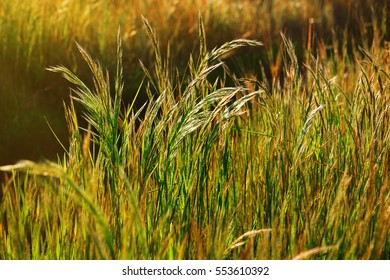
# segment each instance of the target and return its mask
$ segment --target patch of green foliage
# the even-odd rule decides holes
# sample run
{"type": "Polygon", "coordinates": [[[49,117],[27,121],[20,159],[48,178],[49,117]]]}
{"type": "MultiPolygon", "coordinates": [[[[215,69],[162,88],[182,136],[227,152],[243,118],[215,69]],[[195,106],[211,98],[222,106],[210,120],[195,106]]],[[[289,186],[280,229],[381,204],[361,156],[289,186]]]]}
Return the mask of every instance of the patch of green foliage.
{"type": "MultiPolygon", "coordinates": [[[[70,143],[64,155],[57,160],[38,163],[26,161],[0,168],[4,172],[5,181],[2,185],[0,213],[0,259],[294,259],[390,259],[390,243],[389,146],[390,142],[389,109],[389,49],[373,47],[354,52],[352,57],[343,49],[340,54],[337,47],[328,55],[314,57],[308,52],[304,72],[300,68],[292,42],[283,35],[283,82],[274,81],[272,87],[257,80],[236,78],[222,61],[227,54],[243,46],[261,49],[262,43],[239,38],[208,51],[203,20],[199,17],[199,56],[190,58],[185,73],[178,71],[171,63],[169,50],[163,55],[155,33],[147,20],[143,20],[155,54],[154,70],[143,65],[148,102],[139,109],[123,102],[124,94],[121,37],[118,32],[117,67],[114,80],[82,47],[77,47],[92,73],[93,87],[89,86],[68,68],[59,66],[49,68],[73,84],[71,104],[64,105],[70,143]],[[80,127],[74,103],[82,104],[86,127],[80,127]],[[212,73],[222,69],[223,74],[214,79],[212,73]],[[225,86],[228,78],[234,86],[225,86]]],[[[143,88],[141,84],[134,100],[143,88]]]]}

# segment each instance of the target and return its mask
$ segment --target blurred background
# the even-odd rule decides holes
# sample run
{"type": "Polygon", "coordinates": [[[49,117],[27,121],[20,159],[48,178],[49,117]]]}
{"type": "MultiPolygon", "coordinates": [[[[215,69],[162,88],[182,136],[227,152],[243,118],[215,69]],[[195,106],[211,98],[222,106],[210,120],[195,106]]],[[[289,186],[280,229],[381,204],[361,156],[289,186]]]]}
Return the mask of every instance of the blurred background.
{"type": "MultiPolygon", "coordinates": [[[[71,69],[87,83],[91,83],[89,70],[77,50],[75,42],[79,43],[111,73],[115,73],[116,61],[116,37],[119,26],[122,34],[124,54],[125,102],[130,102],[143,78],[139,63],[139,59],[149,68],[153,66],[153,51],[142,22],[142,16],[148,19],[158,36],[161,48],[165,51],[169,43],[172,62],[179,69],[184,69],[192,52],[195,56],[198,45],[198,15],[200,11],[204,22],[209,50],[230,40],[240,38],[257,39],[265,44],[264,49],[239,52],[235,57],[227,62],[236,75],[251,76],[271,86],[274,79],[278,78],[281,61],[280,54],[281,32],[293,40],[299,60],[309,52],[317,56],[334,48],[334,44],[347,45],[347,50],[353,52],[357,47],[370,48],[374,44],[381,46],[389,41],[390,19],[389,4],[387,0],[299,0],[248,0],[244,1],[226,0],[132,0],[1,0],[0,5],[0,165],[13,163],[21,159],[42,160],[55,158],[65,153],[59,141],[67,148],[68,134],[64,116],[63,103],[69,103],[69,85],[61,76],[47,71],[47,67],[61,64],[71,69]]],[[[145,103],[146,96],[141,96],[137,101],[138,105],[145,103]]]]}

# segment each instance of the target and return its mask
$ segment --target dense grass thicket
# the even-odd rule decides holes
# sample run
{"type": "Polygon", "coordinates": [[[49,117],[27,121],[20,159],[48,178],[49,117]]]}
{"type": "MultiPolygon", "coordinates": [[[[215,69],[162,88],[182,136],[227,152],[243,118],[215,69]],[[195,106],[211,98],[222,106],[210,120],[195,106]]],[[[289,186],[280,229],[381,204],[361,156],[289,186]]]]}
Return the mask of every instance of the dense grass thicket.
{"type": "MultiPolygon", "coordinates": [[[[389,40],[390,21],[386,20],[390,6],[387,0],[331,0],[184,0],[180,1],[174,0],[163,1],[157,0],[130,1],[116,0],[35,0],[25,1],[1,0],[0,5],[0,116],[0,165],[11,164],[22,158],[38,160],[45,158],[55,159],[55,155],[62,150],[48,128],[47,121],[59,138],[67,145],[67,130],[63,120],[62,100],[68,100],[68,83],[44,69],[52,65],[64,65],[73,71],[83,80],[88,81],[89,72],[87,66],[77,54],[76,42],[81,45],[106,68],[111,72],[115,72],[116,32],[120,26],[123,42],[123,58],[125,89],[125,101],[130,103],[143,77],[143,72],[139,65],[139,59],[149,68],[154,64],[153,49],[142,24],[142,15],[150,20],[160,38],[160,45],[163,50],[170,44],[170,56],[181,72],[185,68],[189,54],[198,52],[197,21],[198,11],[202,13],[205,28],[208,32],[208,45],[210,49],[232,40],[242,38],[259,40],[264,43],[264,49],[251,51],[243,50],[237,55],[232,57],[235,70],[246,73],[251,70],[259,80],[271,80],[281,72],[281,31],[294,42],[298,59],[302,59],[307,48],[315,52],[319,49],[322,53],[328,51],[336,37],[341,47],[345,41],[349,52],[358,45],[366,49],[370,47],[375,36],[379,36],[378,41],[389,40]],[[260,70],[259,61],[264,71],[260,70]]],[[[135,105],[138,109],[147,99],[146,94],[140,94],[135,105]]]]}
{"type": "MultiPolygon", "coordinates": [[[[180,47],[157,38],[160,32],[153,29],[147,18],[142,18],[143,29],[153,53],[153,63],[141,63],[142,80],[138,83],[134,94],[127,91],[126,60],[131,54],[127,47],[128,29],[123,26],[117,33],[107,30],[107,36],[115,36],[116,52],[98,62],[81,41],[77,46],[79,53],[69,51],[78,63],[80,56],[89,70],[89,77],[65,61],[46,68],[51,75],[61,76],[71,84],[71,100],[63,103],[69,143],[62,143],[64,151],[56,160],[36,162],[26,160],[0,167],[2,181],[0,191],[0,259],[390,259],[390,194],[389,189],[390,113],[390,43],[386,41],[386,19],[371,18],[371,37],[356,43],[347,31],[326,44],[317,37],[314,23],[308,26],[304,45],[295,44],[288,33],[279,34],[280,43],[275,54],[266,40],[242,38],[229,40],[215,47],[213,41],[224,32],[208,31],[209,12],[194,13],[196,41],[193,53],[186,58],[187,64],[175,63],[180,47]],[[260,79],[256,73],[231,68],[227,60],[239,54],[241,49],[267,53],[270,64],[258,64],[260,74],[269,79],[260,79]]],[[[312,7],[305,1],[259,1],[259,7],[271,3],[268,9],[282,9],[286,3],[298,2],[311,9],[317,5],[332,6],[339,2],[315,1],[312,7]]],[[[106,1],[93,1],[98,9],[106,1]]],[[[94,31],[104,33],[103,25],[94,31]]],[[[50,47],[51,39],[41,46],[50,47]]],[[[94,19],[92,11],[85,17],[94,19]]],[[[68,33],[77,36],[78,29],[68,33]]],[[[62,1],[76,5],[77,1],[62,1]]],[[[103,39],[100,48],[105,49],[103,39]]]]}

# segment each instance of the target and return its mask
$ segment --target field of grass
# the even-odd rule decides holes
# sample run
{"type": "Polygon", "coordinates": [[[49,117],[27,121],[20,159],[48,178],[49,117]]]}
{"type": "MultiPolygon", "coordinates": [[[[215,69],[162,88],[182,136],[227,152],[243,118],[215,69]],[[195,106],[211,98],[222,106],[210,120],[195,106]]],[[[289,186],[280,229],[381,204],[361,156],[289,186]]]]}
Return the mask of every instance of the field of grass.
{"type": "Polygon", "coordinates": [[[35,88],[49,80],[72,89],[70,101],[64,101],[67,141],[62,144],[64,151],[56,160],[35,162],[26,160],[0,167],[2,179],[0,187],[0,259],[390,259],[390,195],[389,188],[390,108],[390,47],[385,14],[369,17],[369,24],[350,29],[346,27],[330,39],[326,25],[337,19],[336,14],[319,8],[335,9],[340,1],[227,1],[198,1],[196,10],[185,1],[160,2],[162,10],[150,8],[157,1],[133,2],[127,9],[119,10],[109,1],[86,1],[84,8],[78,1],[44,1],[39,10],[14,11],[10,1],[2,1],[0,13],[31,15],[31,21],[11,22],[19,17],[0,17],[4,21],[24,27],[2,39],[10,41],[3,47],[1,60],[24,78],[34,71],[34,80],[24,86],[35,88]],[[247,70],[248,58],[229,63],[243,51],[266,54],[257,61],[257,71],[247,70]],[[294,34],[294,28],[279,35],[285,23],[305,27],[294,34]],[[41,13],[48,13],[41,18],[54,21],[48,24],[32,18],[41,13]],[[60,25],[63,30],[47,27],[56,25],[55,20],[73,23],[60,25]],[[52,8],[62,4],[64,14],[54,14],[52,8]],[[133,61],[137,56],[143,61],[136,70],[133,61]],[[4,61],[10,53],[15,53],[15,62],[4,61]],[[270,11],[256,23],[259,11],[270,11]],[[40,66],[51,78],[40,77],[40,66]],[[285,22],[274,15],[288,14],[293,18],[284,17],[285,22]],[[244,10],[245,18],[232,11],[244,10]],[[28,31],[35,21],[37,25],[33,32],[28,31]],[[264,29],[258,31],[259,23],[264,23],[264,29]],[[73,46],[75,40],[79,42],[76,52],[73,46]],[[309,21],[312,16],[322,22],[309,21]],[[307,11],[299,18],[297,12],[307,11]],[[106,13],[94,13],[103,8],[106,13]],[[179,11],[188,17],[175,15],[179,11]],[[215,20],[213,14],[223,15],[215,20]],[[172,8],[172,19],[167,11],[172,8]]]}
{"type": "MultiPolygon", "coordinates": [[[[322,50],[327,50],[336,36],[340,42],[348,38],[348,49],[358,45],[368,49],[375,33],[373,23],[377,24],[376,28],[384,31],[380,40],[389,39],[390,21],[386,21],[390,5],[386,8],[387,0],[335,0],[331,1],[317,0],[188,0],[183,1],[171,0],[166,1],[152,0],[143,1],[103,0],[39,0],[25,1],[3,0],[0,4],[0,117],[0,165],[13,163],[22,158],[41,160],[45,158],[55,160],[57,153],[63,153],[62,147],[54,140],[47,121],[62,141],[67,144],[67,130],[63,120],[62,100],[68,103],[69,83],[44,69],[53,65],[64,65],[88,82],[88,67],[77,54],[76,41],[81,45],[106,68],[111,72],[115,71],[116,34],[120,25],[123,41],[123,57],[125,89],[125,102],[131,101],[143,77],[143,72],[139,66],[139,59],[149,68],[154,64],[153,51],[142,23],[142,15],[150,20],[159,36],[161,48],[165,49],[170,43],[170,53],[175,65],[182,71],[191,53],[196,53],[199,48],[197,36],[197,17],[200,10],[208,35],[208,45],[210,49],[232,40],[240,38],[255,39],[264,42],[263,50],[247,53],[245,49],[234,61],[243,72],[254,71],[260,81],[265,79],[259,69],[260,59],[267,80],[271,80],[280,69],[279,51],[281,42],[280,30],[293,40],[298,58],[302,58],[307,47],[314,51],[320,46],[322,50]],[[310,28],[313,44],[307,45],[310,28]],[[374,14],[370,13],[373,4],[374,14]]],[[[146,101],[146,95],[141,93],[136,104],[137,108],[146,101]]]]}

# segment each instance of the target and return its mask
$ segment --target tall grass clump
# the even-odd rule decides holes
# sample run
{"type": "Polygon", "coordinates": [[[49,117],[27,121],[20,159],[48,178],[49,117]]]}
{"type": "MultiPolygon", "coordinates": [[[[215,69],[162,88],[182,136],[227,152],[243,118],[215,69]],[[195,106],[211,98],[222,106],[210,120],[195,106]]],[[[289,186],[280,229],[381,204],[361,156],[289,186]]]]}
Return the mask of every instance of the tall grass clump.
{"type": "MultiPolygon", "coordinates": [[[[45,70],[48,66],[62,64],[73,71],[82,81],[88,81],[89,69],[75,48],[75,40],[86,49],[91,57],[98,57],[102,67],[113,74],[116,70],[116,37],[115,31],[120,27],[123,40],[123,65],[126,72],[133,74],[123,76],[126,92],[135,92],[143,77],[143,71],[137,66],[140,58],[149,69],[154,62],[153,47],[146,33],[141,31],[143,23],[141,14],[156,23],[162,49],[166,49],[170,41],[175,43],[170,46],[170,56],[181,73],[185,69],[189,52],[198,55],[197,26],[197,16],[199,9],[204,16],[204,24],[209,33],[208,44],[210,49],[237,38],[249,38],[263,41],[266,48],[266,52],[239,51],[226,62],[236,74],[240,68],[245,72],[251,71],[256,79],[277,79],[282,71],[280,56],[281,31],[294,40],[297,58],[301,61],[306,46],[315,51],[314,43],[320,43],[327,49],[332,40],[333,33],[340,37],[344,36],[349,52],[358,44],[367,49],[374,37],[375,29],[384,29],[381,40],[388,38],[390,6],[385,0],[362,0],[358,1],[290,0],[171,0],[117,1],[101,0],[34,0],[26,1],[2,0],[0,4],[0,87],[0,118],[4,120],[0,128],[0,165],[9,164],[23,158],[37,160],[43,158],[54,160],[61,147],[53,140],[45,119],[50,120],[50,125],[57,133],[62,142],[67,142],[66,128],[62,120],[62,100],[67,98],[69,84],[64,79],[45,70]],[[264,67],[263,71],[258,71],[259,59],[264,67]]],[[[137,98],[136,107],[145,102],[147,98],[142,94],[137,98]]],[[[124,99],[128,102],[135,96],[127,94],[124,99]]],[[[76,104],[77,112],[82,111],[76,104]]]]}
{"type": "Polygon", "coordinates": [[[117,63],[114,81],[110,80],[110,74],[78,44],[78,48],[92,75],[92,83],[84,81],[68,68],[61,66],[49,67],[50,71],[59,73],[72,84],[71,102],[64,107],[69,136],[69,146],[57,162],[35,163],[27,160],[1,168],[6,179],[2,186],[0,214],[0,257],[6,259],[387,259],[390,255],[389,215],[390,207],[389,182],[389,97],[390,79],[386,62],[390,51],[380,47],[356,50],[351,57],[343,51],[338,58],[334,55],[338,46],[321,56],[308,52],[304,68],[300,65],[293,42],[283,35],[281,49],[283,81],[277,80],[272,84],[240,78],[223,61],[239,48],[252,48],[261,53],[263,44],[255,40],[237,39],[208,50],[203,19],[198,17],[199,55],[191,55],[185,71],[180,71],[172,65],[169,43],[164,52],[151,24],[143,17],[143,22],[155,55],[154,68],[141,64],[145,77],[129,104],[122,102],[128,93],[124,90],[123,55],[120,31],[117,37],[117,63]],[[81,127],[74,103],[82,104],[86,127],[81,127]],[[148,101],[137,109],[134,105],[140,93],[148,96],[148,101]]]}

